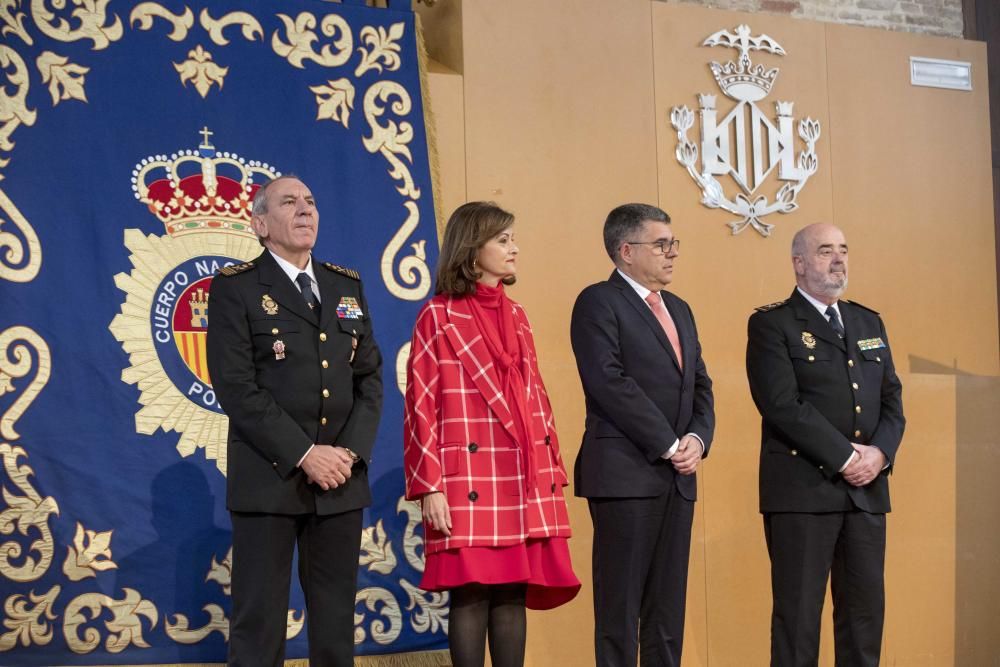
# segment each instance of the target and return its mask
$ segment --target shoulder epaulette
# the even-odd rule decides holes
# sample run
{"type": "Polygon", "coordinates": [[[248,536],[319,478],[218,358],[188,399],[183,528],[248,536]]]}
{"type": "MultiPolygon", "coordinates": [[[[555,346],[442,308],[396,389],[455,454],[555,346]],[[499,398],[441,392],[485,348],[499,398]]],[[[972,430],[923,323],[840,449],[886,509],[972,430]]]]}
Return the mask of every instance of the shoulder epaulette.
{"type": "Polygon", "coordinates": [[[255,268],[255,264],[251,261],[236,265],[225,266],[220,269],[219,273],[224,276],[233,276],[255,268]]]}
{"type": "Polygon", "coordinates": [[[325,261],[322,265],[329,270],[351,278],[360,281],[360,277],[357,271],[349,268],[333,264],[325,261]]]}
{"type": "Polygon", "coordinates": [[[872,309],[868,307],[853,301],[842,299],[842,301],[851,305],[870,312],[876,315],[879,315],[879,312],[872,309]]]}
{"type": "Polygon", "coordinates": [[[785,300],[771,303],[766,305],[760,306],[755,308],[756,311],[761,312],[767,312],[774,309],[778,308],[787,304],[788,300],[785,300]]]}

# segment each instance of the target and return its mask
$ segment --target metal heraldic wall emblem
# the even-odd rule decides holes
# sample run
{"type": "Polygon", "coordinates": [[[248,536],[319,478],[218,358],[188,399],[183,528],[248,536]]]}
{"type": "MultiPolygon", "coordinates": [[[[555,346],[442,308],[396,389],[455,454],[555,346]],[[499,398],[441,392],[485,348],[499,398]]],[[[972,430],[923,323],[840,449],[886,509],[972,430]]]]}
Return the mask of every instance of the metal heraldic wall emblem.
{"type": "Polygon", "coordinates": [[[125,229],[124,243],[131,252],[132,273],[115,275],[115,284],[127,294],[124,305],[108,327],[129,355],[131,365],[122,372],[122,381],[139,386],[141,407],[136,415],[136,432],[151,436],[158,428],[181,433],[176,448],[185,458],[203,446],[207,460],[214,460],[221,473],[226,474],[227,420],[212,389],[206,361],[206,335],[210,310],[210,282],[221,267],[245,262],[259,255],[261,248],[250,224],[252,199],[259,186],[280,174],[265,163],[249,161],[231,152],[218,152],[208,139],[212,133],[206,127],[199,149],[146,157],[132,171],[132,187],[136,198],[166,227],[166,236],[145,235],[138,229],[125,229]]]}
{"type": "Polygon", "coordinates": [[[764,34],[754,38],[748,25],[739,25],[734,32],[723,30],[709,36],[702,45],[730,47],[739,51],[738,62],[710,63],[711,70],[722,92],[737,103],[720,121],[716,95],[700,94],[701,168],[698,168],[699,148],[686,135],[694,123],[694,112],[685,106],[671,108],[671,124],[676,131],[678,141],[675,156],[702,190],[702,204],[710,208],[720,208],[741,217],[728,223],[734,235],[751,226],[764,236],[769,236],[774,225],[762,220],[771,213],[790,213],[798,208],[797,196],[819,166],[815,146],[820,134],[820,123],[810,117],[798,122],[797,133],[806,146],[795,156],[793,102],[777,101],[775,105],[776,119],[774,123],[757,104],[770,94],[779,72],[778,68],[766,69],[763,64],[752,64],[750,51],[762,51],[780,56],[786,51],[772,38],[764,34]],[[777,179],[784,181],[772,201],[757,191],[777,167],[777,179]],[[733,198],[728,198],[716,176],[731,176],[740,189],[733,198]]]}

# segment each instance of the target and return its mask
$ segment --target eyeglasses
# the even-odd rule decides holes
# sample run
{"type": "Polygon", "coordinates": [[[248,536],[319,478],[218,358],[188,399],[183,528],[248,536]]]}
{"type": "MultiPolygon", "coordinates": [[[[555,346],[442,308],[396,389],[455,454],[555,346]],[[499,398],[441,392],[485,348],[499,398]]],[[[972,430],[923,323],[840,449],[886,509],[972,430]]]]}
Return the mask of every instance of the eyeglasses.
{"type": "Polygon", "coordinates": [[[665,240],[660,240],[647,242],[637,241],[626,241],[624,242],[634,245],[650,245],[653,253],[657,255],[665,255],[672,251],[679,250],[680,240],[676,238],[669,241],[665,240]]]}

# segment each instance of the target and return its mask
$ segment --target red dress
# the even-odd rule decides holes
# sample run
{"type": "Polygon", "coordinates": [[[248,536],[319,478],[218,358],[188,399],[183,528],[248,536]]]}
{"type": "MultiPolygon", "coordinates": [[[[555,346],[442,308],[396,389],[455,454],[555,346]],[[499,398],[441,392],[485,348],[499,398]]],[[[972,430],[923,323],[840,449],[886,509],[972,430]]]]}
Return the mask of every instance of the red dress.
{"type": "MultiPolygon", "coordinates": [[[[577,595],[581,584],[573,572],[567,542],[569,531],[561,488],[567,478],[556,446],[556,469],[550,466],[554,432],[538,437],[539,423],[531,420],[541,396],[546,409],[549,403],[539,379],[530,332],[519,340],[513,323],[524,311],[507,299],[502,286],[491,288],[479,285],[474,296],[454,310],[470,314],[468,330],[482,335],[476,351],[493,361],[495,377],[510,411],[512,440],[522,455],[518,470],[526,473],[517,478],[521,501],[506,501],[510,507],[522,507],[514,521],[507,515],[505,530],[492,529],[492,539],[454,535],[475,521],[458,521],[458,512],[475,505],[463,497],[466,488],[445,484],[449,471],[428,466],[423,460],[451,447],[416,446],[410,441],[405,453],[408,497],[418,497],[429,489],[445,491],[453,517],[453,539],[461,546],[450,546],[446,538],[425,523],[428,544],[421,589],[438,592],[474,582],[486,584],[526,583],[526,607],[533,609],[550,609],[567,602],[577,595]],[[556,504],[561,520],[553,523],[542,517],[540,528],[534,505],[556,504]],[[521,525],[520,537],[508,527],[512,523],[521,525]],[[416,458],[413,450],[419,450],[420,458],[416,458]],[[425,473],[428,468],[438,475],[425,473]]],[[[407,433],[412,433],[421,406],[407,385],[407,433]]],[[[415,331],[412,349],[432,350],[428,335],[421,336],[415,331]]],[[[465,389],[465,379],[458,379],[460,387],[436,386],[437,395],[465,389]]],[[[438,409],[436,421],[454,421],[451,415],[438,409]]],[[[411,367],[408,380],[413,381],[419,370],[411,367]]],[[[417,384],[427,385],[426,378],[416,377],[417,384]]],[[[480,430],[478,439],[487,441],[480,430]]],[[[448,298],[439,296],[431,303],[448,298]]]]}

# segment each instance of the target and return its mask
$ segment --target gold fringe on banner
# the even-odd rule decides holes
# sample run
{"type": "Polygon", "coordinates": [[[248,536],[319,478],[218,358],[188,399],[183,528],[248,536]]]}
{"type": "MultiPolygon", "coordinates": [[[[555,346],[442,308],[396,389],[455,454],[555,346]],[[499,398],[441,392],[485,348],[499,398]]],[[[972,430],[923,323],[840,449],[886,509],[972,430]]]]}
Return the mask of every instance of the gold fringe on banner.
{"type": "Polygon", "coordinates": [[[452,664],[448,650],[429,651],[365,656],[356,656],[354,662],[355,667],[451,667],[452,664]]]}
{"type": "Polygon", "coordinates": [[[443,214],[440,186],[440,168],[435,119],[431,106],[428,81],[429,59],[423,35],[422,24],[420,15],[414,11],[416,30],[416,38],[422,103],[424,114],[425,131],[433,194],[433,200],[439,244],[443,238],[443,234],[447,219],[443,214]]]}
{"type": "MultiPolygon", "coordinates": [[[[448,650],[440,650],[365,656],[355,656],[354,661],[354,667],[451,667],[452,664],[448,650]]],[[[177,663],[173,664],[120,666],[94,666],[97,667],[225,667],[224,663],[177,663]]],[[[284,667],[309,667],[309,661],[305,659],[285,660],[284,667]]]]}

